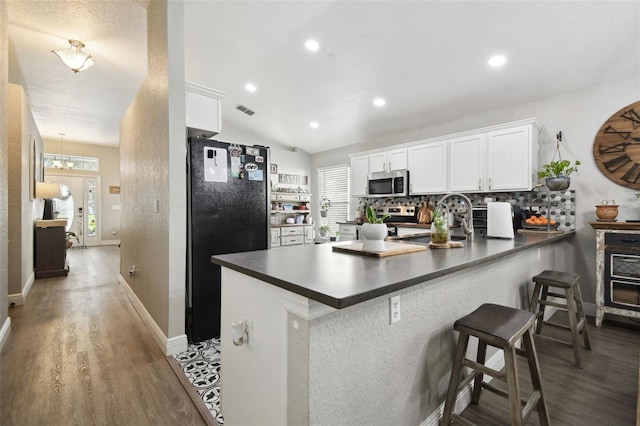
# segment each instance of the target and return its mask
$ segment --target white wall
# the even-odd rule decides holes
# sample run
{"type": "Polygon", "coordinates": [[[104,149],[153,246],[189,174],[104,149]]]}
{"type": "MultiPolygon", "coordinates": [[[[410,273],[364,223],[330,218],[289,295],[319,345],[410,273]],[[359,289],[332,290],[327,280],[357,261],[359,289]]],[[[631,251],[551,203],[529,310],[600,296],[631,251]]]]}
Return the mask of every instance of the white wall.
{"type": "MultiPolygon", "coordinates": [[[[619,221],[640,218],[640,201],[635,198],[635,191],[618,185],[605,178],[594,163],[592,152],[593,142],[599,128],[609,117],[620,109],[640,99],[640,77],[616,83],[590,87],[556,97],[465,117],[448,122],[400,133],[395,135],[382,135],[378,138],[344,148],[312,154],[312,170],[320,167],[349,162],[348,154],[381,147],[513,121],[534,117],[545,126],[541,140],[551,141],[558,130],[563,132],[564,142],[561,151],[564,158],[582,161],[580,171],[572,177],[572,187],[576,192],[576,227],[577,237],[575,241],[577,251],[576,270],[582,277],[583,298],[588,302],[595,303],[595,234],[588,222],[596,220],[594,205],[605,199],[615,199],[620,206],[619,221]]],[[[555,144],[543,145],[542,162],[550,160],[555,144]]],[[[312,192],[317,190],[312,185],[312,192]]]]}
{"type": "MultiPolygon", "coordinates": [[[[43,202],[32,200],[30,181],[33,170],[30,165],[31,158],[30,151],[32,138],[34,139],[35,153],[42,153],[43,143],[35,123],[22,86],[9,84],[9,106],[8,175],[8,203],[9,239],[11,246],[8,269],[9,278],[8,289],[11,303],[22,304],[34,278],[34,222],[43,207],[43,202]]],[[[41,171],[37,171],[33,181],[42,179],[41,171]]],[[[40,170],[41,164],[40,158],[36,158],[36,170],[40,170]]]]}
{"type": "MultiPolygon", "coordinates": [[[[9,57],[7,2],[1,0],[0,5],[0,188],[7,188],[7,182],[8,165],[7,160],[8,130],[8,55],[9,57]]],[[[8,315],[8,273],[8,206],[7,191],[0,191],[0,352],[8,337],[10,330],[10,319],[8,315]]]]}

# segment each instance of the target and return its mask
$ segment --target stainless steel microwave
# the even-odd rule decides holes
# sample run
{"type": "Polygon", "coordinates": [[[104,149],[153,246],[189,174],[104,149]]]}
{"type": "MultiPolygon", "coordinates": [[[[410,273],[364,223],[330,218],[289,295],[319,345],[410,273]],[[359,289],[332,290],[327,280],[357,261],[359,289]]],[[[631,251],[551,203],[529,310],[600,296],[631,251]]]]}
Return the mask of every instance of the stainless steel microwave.
{"type": "Polygon", "coordinates": [[[382,172],[373,173],[368,175],[368,197],[393,197],[408,196],[409,186],[409,174],[408,170],[396,170],[398,171],[382,172]]]}

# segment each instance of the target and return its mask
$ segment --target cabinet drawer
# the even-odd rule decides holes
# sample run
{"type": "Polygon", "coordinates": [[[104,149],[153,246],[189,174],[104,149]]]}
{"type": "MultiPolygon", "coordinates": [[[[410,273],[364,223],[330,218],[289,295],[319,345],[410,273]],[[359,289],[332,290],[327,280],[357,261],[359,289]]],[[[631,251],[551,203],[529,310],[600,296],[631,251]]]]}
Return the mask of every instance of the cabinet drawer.
{"type": "Polygon", "coordinates": [[[282,227],[280,231],[282,237],[288,236],[299,235],[303,235],[304,231],[303,232],[303,227],[282,227]]]}
{"type": "Polygon", "coordinates": [[[311,200],[311,195],[306,194],[304,195],[299,195],[299,201],[304,202],[310,202],[311,200]]]}
{"type": "Polygon", "coordinates": [[[282,236],[281,239],[281,245],[284,246],[302,244],[304,243],[304,236],[302,235],[297,235],[295,236],[282,236]]]}
{"type": "Polygon", "coordinates": [[[610,245],[622,247],[631,247],[640,248],[640,234],[609,233],[605,233],[605,245],[610,245]]]}
{"type": "Polygon", "coordinates": [[[277,194],[276,196],[278,201],[300,201],[300,197],[299,195],[289,194],[277,194]]]}
{"type": "Polygon", "coordinates": [[[340,225],[339,228],[339,234],[342,235],[351,235],[355,236],[356,234],[356,225],[340,225]]]}

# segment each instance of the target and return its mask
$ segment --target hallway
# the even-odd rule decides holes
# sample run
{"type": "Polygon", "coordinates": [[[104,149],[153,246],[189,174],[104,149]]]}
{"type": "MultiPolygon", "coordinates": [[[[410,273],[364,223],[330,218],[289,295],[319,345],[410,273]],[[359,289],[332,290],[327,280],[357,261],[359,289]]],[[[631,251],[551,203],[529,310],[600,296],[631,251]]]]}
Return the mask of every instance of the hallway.
{"type": "Polygon", "coordinates": [[[12,330],[0,359],[0,416],[3,425],[87,425],[94,424],[129,425],[205,425],[203,420],[162,353],[145,327],[118,284],[120,254],[117,245],[67,251],[71,270],[68,276],[35,280],[24,306],[9,308],[12,330]]]}

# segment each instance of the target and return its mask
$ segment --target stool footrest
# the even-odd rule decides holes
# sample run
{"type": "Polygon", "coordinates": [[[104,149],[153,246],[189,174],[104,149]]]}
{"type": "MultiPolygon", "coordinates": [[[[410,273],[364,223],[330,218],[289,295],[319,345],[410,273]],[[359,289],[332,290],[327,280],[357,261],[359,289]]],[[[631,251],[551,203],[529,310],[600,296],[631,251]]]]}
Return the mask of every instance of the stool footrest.
{"type": "Polygon", "coordinates": [[[573,344],[566,341],[565,341],[548,336],[537,334],[533,334],[538,338],[543,339],[549,341],[550,341],[564,345],[570,348],[573,348],[573,344]]]}
{"type": "Polygon", "coordinates": [[[506,376],[505,374],[487,367],[474,361],[465,358],[462,362],[463,365],[471,368],[482,374],[486,374],[492,377],[502,381],[506,381],[506,376]]]}
{"type": "Polygon", "coordinates": [[[567,305],[565,304],[555,302],[551,301],[543,300],[539,300],[538,303],[542,305],[554,306],[555,307],[560,308],[567,309],[567,305]]]}
{"type": "Polygon", "coordinates": [[[453,413],[451,417],[454,424],[455,423],[460,424],[466,426],[478,426],[473,423],[457,414],[453,413]]]}
{"type": "Polygon", "coordinates": [[[547,296],[555,297],[559,298],[566,299],[566,294],[557,293],[553,292],[549,292],[548,291],[547,296]]]}
{"type": "Polygon", "coordinates": [[[523,423],[525,423],[530,415],[537,406],[541,396],[540,391],[534,390],[527,401],[524,408],[522,412],[523,419],[523,423]]]}
{"type": "Polygon", "coordinates": [[[480,373],[479,371],[475,371],[468,375],[459,383],[457,391],[458,393],[463,389],[467,387],[480,373]]]}

